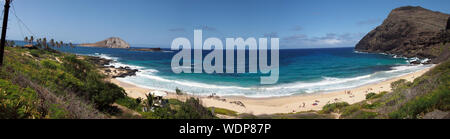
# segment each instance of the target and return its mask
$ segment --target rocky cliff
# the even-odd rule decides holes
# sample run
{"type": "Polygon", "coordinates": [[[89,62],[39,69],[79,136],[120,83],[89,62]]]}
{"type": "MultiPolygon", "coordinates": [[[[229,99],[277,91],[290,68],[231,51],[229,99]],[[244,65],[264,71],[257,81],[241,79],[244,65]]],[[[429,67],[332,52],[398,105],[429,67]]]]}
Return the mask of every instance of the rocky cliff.
{"type": "Polygon", "coordinates": [[[78,46],[91,47],[96,47],[113,48],[130,48],[130,45],[126,42],[120,38],[116,37],[111,37],[109,38],[95,43],[91,43],[81,44],[78,46]]]}
{"type": "Polygon", "coordinates": [[[384,21],[382,24],[370,32],[356,45],[355,50],[364,52],[393,54],[401,56],[410,57],[427,58],[432,59],[432,63],[438,63],[449,58],[450,54],[450,38],[449,19],[450,15],[418,7],[407,6],[394,9],[384,21]]]}

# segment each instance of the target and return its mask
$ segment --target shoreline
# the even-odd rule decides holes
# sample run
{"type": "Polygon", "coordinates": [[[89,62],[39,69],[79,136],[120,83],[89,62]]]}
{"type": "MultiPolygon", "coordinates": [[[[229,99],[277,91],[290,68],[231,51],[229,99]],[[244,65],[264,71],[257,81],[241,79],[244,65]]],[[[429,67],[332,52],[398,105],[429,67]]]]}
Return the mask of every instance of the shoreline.
{"type": "Polygon", "coordinates": [[[402,79],[409,81],[412,81],[437,65],[433,65],[433,66],[397,77],[392,78],[382,81],[344,90],[337,91],[323,92],[308,94],[301,94],[286,96],[256,98],[241,96],[196,96],[187,94],[180,96],[173,91],[166,91],[141,87],[136,85],[121,81],[117,79],[111,78],[110,81],[115,84],[125,89],[128,96],[134,98],[145,98],[145,95],[151,91],[158,91],[167,92],[165,98],[172,99],[177,99],[183,101],[188,98],[191,97],[199,98],[205,107],[212,107],[223,108],[235,111],[239,113],[247,113],[257,115],[272,114],[301,112],[313,110],[321,110],[323,106],[328,103],[341,102],[345,102],[352,104],[365,100],[365,94],[372,92],[377,94],[384,91],[391,91],[390,83],[402,79]]]}

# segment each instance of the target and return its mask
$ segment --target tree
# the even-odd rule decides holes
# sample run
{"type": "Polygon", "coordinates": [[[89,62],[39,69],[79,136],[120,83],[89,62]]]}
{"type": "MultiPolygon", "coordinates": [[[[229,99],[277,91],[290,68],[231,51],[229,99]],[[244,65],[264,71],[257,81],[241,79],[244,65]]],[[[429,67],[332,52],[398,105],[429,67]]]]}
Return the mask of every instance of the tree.
{"type": "Polygon", "coordinates": [[[146,100],[147,104],[147,105],[149,109],[152,108],[153,104],[153,95],[152,94],[148,94],[148,96],[146,93],[147,101],[146,100]]]}
{"type": "Polygon", "coordinates": [[[38,38],[36,41],[38,46],[40,47],[38,48],[42,48],[42,46],[41,42],[42,42],[41,38],[38,38]]]}
{"type": "Polygon", "coordinates": [[[54,39],[51,39],[50,42],[50,46],[54,46],[53,47],[55,46],[55,42],[54,39]]]}
{"type": "Polygon", "coordinates": [[[179,88],[175,88],[177,89],[175,90],[177,95],[183,95],[183,93],[179,88]]]}
{"type": "Polygon", "coordinates": [[[70,41],[69,46],[72,48],[74,48],[74,46],[70,41]]]}
{"type": "Polygon", "coordinates": [[[61,46],[62,45],[58,42],[56,42],[56,45],[59,49],[61,46]]]}
{"type": "Polygon", "coordinates": [[[34,40],[34,37],[32,36],[30,36],[29,42],[32,44],[34,40]]]}
{"type": "Polygon", "coordinates": [[[46,48],[44,49],[48,49],[47,40],[45,37],[42,39],[42,45],[46,48]]]}

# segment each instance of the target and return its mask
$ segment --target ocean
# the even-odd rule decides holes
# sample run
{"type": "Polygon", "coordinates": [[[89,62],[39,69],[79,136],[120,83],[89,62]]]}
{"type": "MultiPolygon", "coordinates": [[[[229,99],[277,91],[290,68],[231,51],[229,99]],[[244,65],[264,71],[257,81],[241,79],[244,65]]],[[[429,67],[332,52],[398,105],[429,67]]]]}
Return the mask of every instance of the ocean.
{"type": "MultiPolygon", "coordinates": [[[[372,54],[355,52],[353,48],[332,48],[310,49],[280,49],[280,56],[279,79],[276,84],[266,85],[260,85],[260,77],[265,75],[260,73],[231,74],[225,73],[217,74],[195,73],[188,74],[184,73],[178,74],[172,73],[171,64],[172,57],[178,52],[165,49],[161,52],[130,51],[126,49],[99,48],[81,47],[72,48],[68,47],[54,48],[64,52],[101,57],[114,60],[113,67],[126,66],[140,70],[136,76],[122,78],[118,78],[118,80],[136,85],[142,87],[169,91],[173,91],[177,88],[187,93],[195,95],[209,95],[213,93],[220,96],[228,96],[265,97],[284,96],[308,93],[317,93],[348,89],[393,78],[420,70],[432,66],[430,65],[410,65],[408,61],[413,59],[402,58],[383,54],[372,54]]],[[[204,51],[203,57],[209,52],[204,51]]]]}

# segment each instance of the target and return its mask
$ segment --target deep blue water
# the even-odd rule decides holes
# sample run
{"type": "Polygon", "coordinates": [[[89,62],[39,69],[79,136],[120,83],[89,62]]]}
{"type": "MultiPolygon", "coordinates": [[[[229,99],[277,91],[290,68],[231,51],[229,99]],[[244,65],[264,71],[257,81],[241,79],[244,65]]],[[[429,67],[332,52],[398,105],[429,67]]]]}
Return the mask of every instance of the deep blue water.
{"type": "MultiPolygon", "coordinates": [[[[140,70],[136,76],[123,78],[119,80],[144,87],[174,91],[175,87],[193,94],[207,95],[214,93],[221,95],[242,95],[253,97],[282,96],[303,93],[309,93],[320,92],[352,88],[366,84],[380,81],[412,72],[425,68],[427,65],[413,66],[408,64],[407,59],[401,58],[394,58],[388,55],[360,53],[354,52],[353,48],[335,48],[313,49],[300,49],[280,50],[280,71],[278,83],[271,85],[260,85],[260,76],[268,76],[264,74],[229,74],[225,73],[219,74],[208,74],[204,73],[200,74],[174,74],[171,68],[171,63],[172,57],[178,52],[167,49],[163,52],[152,52],[130,51],[126,49],[95,48],[81,47],[72,48],[68,47],[56,48],[61,51],[85,55],[90,55],[113,59],[117,61],[113,66],[129,66],[140,70]]],[[[209,53],[205,51],[203,56],[209,53]]]]}

